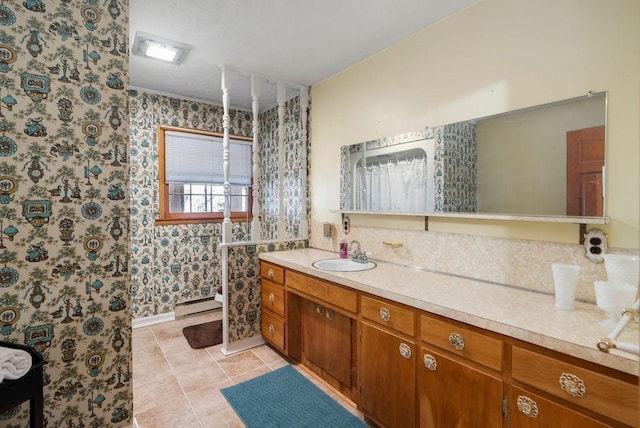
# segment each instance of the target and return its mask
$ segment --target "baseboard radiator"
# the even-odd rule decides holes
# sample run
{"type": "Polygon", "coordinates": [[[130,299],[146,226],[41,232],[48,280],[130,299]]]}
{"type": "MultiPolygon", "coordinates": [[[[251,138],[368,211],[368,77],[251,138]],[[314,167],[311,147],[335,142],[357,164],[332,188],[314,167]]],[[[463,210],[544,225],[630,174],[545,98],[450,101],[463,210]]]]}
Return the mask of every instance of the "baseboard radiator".
{"type": "Polygon", "coordinates": [[[198,299],[190,301],[177,303],[175,304],[174,309],[175,318],[177,319],[182,318],[186,316],[197,314],[214,310],[222,308],[222,304],[214,299],[216,297],[208,297],[206,298],[198,299]]]}

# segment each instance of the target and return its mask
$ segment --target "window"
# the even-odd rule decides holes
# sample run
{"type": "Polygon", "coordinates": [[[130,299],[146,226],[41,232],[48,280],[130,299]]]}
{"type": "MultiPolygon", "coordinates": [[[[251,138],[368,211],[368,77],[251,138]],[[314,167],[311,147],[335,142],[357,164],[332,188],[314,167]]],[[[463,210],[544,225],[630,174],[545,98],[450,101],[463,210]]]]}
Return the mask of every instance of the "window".
{"type": "MultiPolygon", "coordinates": [[[[164,126],[160,126],[158,134],[159,142],[159,217],[155,223],[170,224],[223,220],[224,208],[223,136],[218,133],[164,126]]],[[[230,208],[232,220],[251,220],[252,150],[251,140],[245,137],[231,136],[229,143],[229,181],[231,185],[230,208]]]]}

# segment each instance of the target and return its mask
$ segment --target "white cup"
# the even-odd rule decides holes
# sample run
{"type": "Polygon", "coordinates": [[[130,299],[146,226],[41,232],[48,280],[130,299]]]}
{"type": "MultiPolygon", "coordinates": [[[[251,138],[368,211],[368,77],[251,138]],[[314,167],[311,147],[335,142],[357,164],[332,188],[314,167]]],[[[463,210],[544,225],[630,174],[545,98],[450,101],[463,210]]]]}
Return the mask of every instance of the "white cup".
{"type": "Polygon", "coordinates": [[[603,257],[605,264],[605,268],[607,275],[608,281],[612,283],[628,284],[636,287],[640,286],[640,257],[620,254],[604,254],[603,257]]]}
{"type": "Polygon", "coordinates": [[[552,269],[555,288],[555,306],[560,309],[565,310],[574,310],[575,293],[577,286],[577,282],[580,271],[580,266],[574,265],[556,263],[552,263],[552,269]]]}

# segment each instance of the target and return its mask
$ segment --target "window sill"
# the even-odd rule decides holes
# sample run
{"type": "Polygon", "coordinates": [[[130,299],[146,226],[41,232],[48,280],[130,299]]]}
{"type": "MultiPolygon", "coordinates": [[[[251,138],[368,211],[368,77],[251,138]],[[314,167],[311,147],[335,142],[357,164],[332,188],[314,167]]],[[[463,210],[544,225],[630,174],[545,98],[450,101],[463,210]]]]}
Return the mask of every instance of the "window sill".
{"type": "MultiPolygon", "coordinates": [[[[189,224],[195,224],[222,223],[224,219],[222,217],[218,218],[204,217],[199,218],[195,217],[193,218],[182,218],[160,219],[155,219],[155,225],[158,226],[170,225],[189,224]]],[[[238,217],[230,217],[231,222],[235,223],[246,222],[252,222],[252,216],[247,217],[243,216],[242,217],[236,216],[238,217]]]]}

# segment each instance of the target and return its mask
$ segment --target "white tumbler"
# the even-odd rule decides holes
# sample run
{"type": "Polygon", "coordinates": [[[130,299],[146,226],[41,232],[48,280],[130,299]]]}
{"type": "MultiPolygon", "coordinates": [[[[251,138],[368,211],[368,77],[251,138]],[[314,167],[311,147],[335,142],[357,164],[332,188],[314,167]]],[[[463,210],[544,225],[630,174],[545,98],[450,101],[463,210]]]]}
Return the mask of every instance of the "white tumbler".
{"type": "Polygon", "coordinates": [[[574,304],[578,278],[580,271],[580,266],[567,264],[552,263],[552,269],[555,288],[555,306],[560,309],[565,310],[574,310],[574,304]]]}

